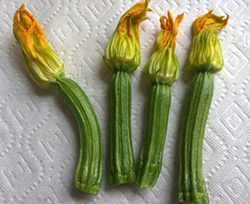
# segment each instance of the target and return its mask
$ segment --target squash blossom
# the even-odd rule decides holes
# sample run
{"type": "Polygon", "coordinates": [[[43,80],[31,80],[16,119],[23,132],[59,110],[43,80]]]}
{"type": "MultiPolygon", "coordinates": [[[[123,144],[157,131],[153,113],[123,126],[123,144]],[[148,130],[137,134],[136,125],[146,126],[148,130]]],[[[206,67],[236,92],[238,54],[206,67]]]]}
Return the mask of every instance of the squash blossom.
{"type": "Polygon", "coordinates": [[[227,25],[229,18],[228,14],[226,20],[222,17],[212,14],[213,9],[206,14],[196,19],[193,24],[194,36],[191,50],[188,57],[187,62],[187,67],[195,73],[208,71],[212,73],[217,73],[222,69],[223,65],[223,59],[221,47],[220,42],[216,34],[227,25]]]}
{"type": "Polygon", "coordinates": [[[165,140],[166,140],[168,119],[171,102],[171,95],[170,86],[175,82],[179,75],[179,61],[174,53],[176,41],[176,37],[178,32],[178,27],[183,18],[184,14],[178,15],[175,22],[170,12],[168,12],[168,18],[165,16],[160,17],[161,29],[154,44],[154,48],[152,56],[146,64],[143,70],[144,75],[149,83],[151,84],[151,88],[149,92],[147,115],[147,121],[145,135],[140,155],[139,170],[136,182],[137,182],[140,188],[145,187],[153,188],[159,176],[161,171],[165,140]]]}
{"type": "Polygon", "coordinates": [[[75,116],[78,124],[80,136],[80,143],[79,158],[75,175],[75,187],[82,191],[92,194],[97,194],[101,185],[103,173],[103,163],[102,140],[99,122],[92,106],[86,94],[78,84],[72,80],[64,76],[64,66],[63,64],[57,55],[50,47],[45,39],[45,34],[42,28],[32,14],[31,14],[26,10],[23,4],[21,8],[16,11],[14,17],[13,32],[16,39],[21,47],[24,60],[27,68],[34,81],[42,88],[48,88],[52,86],[55,86],[65,102],[68,104],[75,116]]]}
{"type": "Polygon", "coordinates": [[[33,79],[40,87],[44,88],[48,88],[52,86],[56,81],[56,76],[64,76],[64,66],[60,59],[57,55],[50,47],[47,42],[45,38],[46,38],[45,34],[42,28],[32,14],[25,10],[25,5],[23,4],[19,10],[17,10],[14,16],[13,32],[16,39],[21,47],[24,60],[27,68],[30,74],[33,79]]]}
{"type": "Polygon", "coordinates": [[[147,19],[145,16],[148,11],[152,10],[148,8],[148,4],[150,0],[146,0],[145,2],[139,2],[129,9],[121,18],[115,30],[108,43],[104,57],[104,61],[107,67],[113,72],[118,70],[122,71],[131,72],[135,70],[139,66],[140,62],[140,44],[139,27],[139,23],[147,19]]]}
{"type": "Polygon", "coordinates": [[[118,185],[126,183],[135,182],[135,165],[133,151],[131,129],[131,100],[132,96],[131,89],[131,83],[129,73],[135,70],[140,65],[140,47],[139,24],[147,18],[145,16],[148,11],[152,11],[148,8],[149,0],[144,1],[146,2],[138,2],[127,11],[125,13],[120,19],[116,28],[107,45],[104,57],[104,61],[108,69],[110,69],[113,73],[110,83],[110,96],[109,100],[110,104],[109,111],[109,161],[108,165],[109,171],[109,185],[118,185]]]}
{"type": "Polygon", "coordinates": [[[172,16],[170,12],[168,12],[168,19],[165,15],[160,18],[161,26],[161,30],[155,42],[153,53],[151,57],[144,67],[143,72],[147,80],[148,81],[153,84],[158,84],[156,83],[165,84],[171,86],[175,82],[179,75],[179,63],[177,58],[174,52],[175,46],[176,36],[178,32],[178,26],[183,18],[184,14],[178,15],[175,21],[174,21],[172,16]]]}

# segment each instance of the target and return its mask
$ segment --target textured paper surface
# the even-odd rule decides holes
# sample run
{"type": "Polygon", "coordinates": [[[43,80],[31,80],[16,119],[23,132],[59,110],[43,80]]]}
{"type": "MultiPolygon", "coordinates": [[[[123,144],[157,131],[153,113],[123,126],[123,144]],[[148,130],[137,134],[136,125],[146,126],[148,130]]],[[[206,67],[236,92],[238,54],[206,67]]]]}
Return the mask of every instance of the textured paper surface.
{"type": "Polygon", "coordinates": [[[141,72],[144,65],[151,55],[155,38],[160,30],[159,17],[166,14],[169,9],[175,17],[184,11],[185,15],[179,27],[179,32],[177,36],[176,54],[180,62],[181,70],[179,80],[171,87],[172,97],[167,137],[165,146],[162,171],[154,189],[139,189],[136,184],[130,184],[119,186],[109,187],[107,177],[108,113],[108,85],[112,73],[106,68],[102,59],[109,38],[113,32],[121,15],[138,1],[119,0],[70,0],[66,1],[58,0],[27,0],[19,1],[1,0],[0,43],[0,83],[0,203],[84,203],[88,204],[101,203],[159,203],[176,204],[178,172],[178,146],[182,114],[187,91],[193,76],[184,65],[191,45],[192,35],[191,29],[192,23],[197,17],[206,13],[212,8],[217,15],[230,14],[229,24],[219,33],[224,57],[224,67],[222,71],[214,76],[215,86],[214,95],[206,128],[204,143],[203,170],[211,204],[230,204],[249,203],[250,197],[250,65],[250,2],[246,0],[209,0],[204,1],[178,0],[174,1],[152,0],[149,6],[155,13],[148,13],[149,20],[142,23],[140,27],[141,39],[141,64],[135,72],[131,74],[132,88],[132,130],[135,161],[138,163],[140,149],[145,130],[145,121],[147,101],[150,86],[145,82],[141,72]],[[34,83],[25,68],[20,49],[12,33],[12,24],[14,12],[20,7],[22,2],[26,4],[26,8],[33,14],[44,29],[49,43],[65,64],[65,70],[66,76],[76,81],[86,92],[92,103],[100,121],[104,145],[104,174],[102,186],[98,195],[94,196],[83,193],[75,189],[73,183],[79,148],[79,133],[75,118],[70,110],[55,90],[42,90],[34,83]]]}

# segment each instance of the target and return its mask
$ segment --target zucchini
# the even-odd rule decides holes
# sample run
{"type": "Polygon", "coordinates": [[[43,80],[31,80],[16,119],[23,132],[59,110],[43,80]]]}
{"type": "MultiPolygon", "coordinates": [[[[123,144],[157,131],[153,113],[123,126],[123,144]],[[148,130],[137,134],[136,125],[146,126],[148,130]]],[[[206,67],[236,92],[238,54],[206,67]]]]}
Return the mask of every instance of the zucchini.
{"type": "Polygon", "coordinates": [[[63,98],[65,102],[69,105],[75,116],[79,127],[80,137],[80,152],[79,159],[75,175],[75,187],[81,190],[93,194],[97,194],[101,186],[103,171],[103,163],[102,140],[99,122],[88,98],[84,92],[78,84],[70,79],[65,77],[64,66],[57,54],[52,50],[45,39],[46,37],[42,28],[32,14],[25,10],[25,5],[23,4],[14,14],[13,33],[21,48],[27,70],[28,70],[32,78],[40,87],[45,89],[56,86],[59,93],[63,98]]]}
{"type": "Polygon", "coordinates": [[[81,190],[91,194],[97,194],[100,188],[102,180],[103,172],[103,159],[102,140],[99,122],[92,106],[86,94],[77,83],[70,79],[65,77],[57,78],[57,90],[64,100],[69,106],[73,112],[76,118],[78,124],[80,136],[80,149],[79,158],[76,170],[75,177],[75,187],[81,190]]]}
{"type": "Polygon", "coordinates": [[[152,86],[149,97],[148,111],[146,131],[145,140],[144,138],[142,149],[140,154],[139,173],[137,177],[137,182],[140,188],[144,187],[148,187],[152,188],[155,184],[158,178],[161,171],[162,165],[163,152],[167,130],[168,118],[171,101],[171,94],[170,87],[167,85],[156,84],[152,86]]]}
{"type": "Polygon", "coordinates": [[[134,72],[140,64],[140,43],[139,26],[142,21],[146,20],[146,13],[152,9],[147,8],[150,0],[145,0],[145,1],[137,3],[124,13],[120,19],[115,30],[110,38],[106,48],[104,57],[103,57],[106,67],[113,72],[113,75],[110,84],[110,102],[109,149],[109,161],[108,165],[109,177],[109,185],[118,185],[124,183],[135,182],[135,168],[132,145],[131,126],[131,82],[128,73],[134,72]]]}
{"type": "Polygon", "coordinates": [[[206,14],[199,17],[194,21],[193,26],[194,36],[191,49],[186,64],[189,69],[195,74],[188,92],[184,113],[181,131],[179,154],[179,169],[178,198],[179,202],[191,202],[203,204],[209,204],[209,198],[207,192],[205,183],[202,172],[202,155],[204,132],[213,95],[214,85],[212,74],[219,72],[223,67],[223,57],[220,42],[216,34],[228,24],[229,16],[226,18],[212,14],[212,9],[206,14]]]}
{"type": "Polygon", "coordinates": [[[185,107],[181,133],[179,153],[180,158],[179,159],[179,181],[178,200],[181,202],[191,202],[203,204],[208,204],[209,202],[207,191],[202,172],[202,158],[203,140],[206,123],[213,95],[214,86],[213,77],[210,72],[201,72],[197,74],[193,79],[187,95],[187,99],[185,107]]]}
{"type": "Polygon", "coordinates": [[[175,20],[170,12],[168,12],[168,17],[164,16],[160,17],[161,28],[154,45],[154,50],[152,55],[143,68],[143,73],[146,79],[151,85],[151,90],[149,95],[149,99],[146,132],[140,155],[139,168],[139,172],[137,178],[137,183],[140,188],[145,187],[153,188],[160,174],[162,166],[162,161],[167,130],[169,112],[171,101],[171,95],[170,86],[178,79],[180,66],[177,57],[174,52],[178,26],[183,18],[184,14],[178,15],[175,20]]]}
{"type": "Polygon", "coordinates": [[[110,106],[109,110],[110,114],[109,141],[109,185],[118,185],[124,183],[135,182],[135,165],[133,153],[131,131],[131,84],[130,79],[128,73],[122,71],[118,71],[112,75],[110,86],[110,106]]]}

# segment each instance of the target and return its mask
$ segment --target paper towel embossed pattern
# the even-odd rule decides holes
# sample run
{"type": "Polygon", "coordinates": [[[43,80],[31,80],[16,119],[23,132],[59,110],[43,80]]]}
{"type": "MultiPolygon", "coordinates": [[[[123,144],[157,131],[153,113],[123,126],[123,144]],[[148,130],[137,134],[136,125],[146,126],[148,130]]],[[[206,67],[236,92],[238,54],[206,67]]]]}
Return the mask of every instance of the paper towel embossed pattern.
{"type": "Polygon", "coordinates": [[[108,41],[116,27],[119,17],[138,1],[134,0],[31,0],[23,0],[29,10],[39,21],[47,36],[47,41],[61,59],[65,66],[65,74],[76,81],[85,91],[90,98],[100,120],[104,143],[104,173],[103,184],[97,196],[91,196],[75,190],[73,182],[79,147],[78,140],[78,128],[74,116],[54,89],[44,90],[34,85],[26,71],[20,48],[12,33],[13,14],[20,6],[20,1],[4,0],[0,2],[1,7],[0,34],[0,79],[1,83],[0,92],[0,128],[1,132],[0,157],[0,203],[6,204],[27,203],[66,203],[78,204],[141,203],[178,204],[176,197],[177,190],[176,181],[178,177],[178,153],[177,149],[179,134],[179,126],[187,89],[191,79],[191,75],[184,65],[191,47],[192,34],[191,29],[194,19],[212,9],[219,15],[230,14],[230,23],[218,35],[222,46],[224,61],[224,68],[214,78],[216,84],[205,135],[204,153],[203,170],[211,204],[236,204],[249,202],[250,182],[250,141],[249,137],[250,127],[250,93],[250,62],[249,38],[250,28],[250,6],[248,0],[201,0],[197,1],[185,0],[168,1],[164,0],[150,0],[150,7],[155,13],[147,13],[149,19],[140,25],[141,48],[141,65],[130,76],[133,88],[133,107],[131,111],[134,155],[136,163],[138,162],[141,143],[145,132],[147,95],[149,86],[142,77],[141,71],[152,53],[155,38],[160,31],[159,24],[159,18],[169,10],[176,16],[184,11],[185,17],[179,28],[175,51],[180,63],[180,75],[178,81],[172,85],[171,89],[173,101],[169,115],[169,127],[164,150],[163,165],[161,173],[155,187],[151,189],[140,189],[134,184],[116,187],[108,187],[106,161],[107,163],[108,113],[103,110],[108,108],[108,84],[111,74],[106,69],[102,58],[108,41]],[[68,24],[70,19],[80,30],[74,38],[70,36],[62,41],[59,37],[61,28],[66,32],[68,28],[57,27],[64,23],[68,24]],[[10,162],[16,157],[20,152],[32,168],[27,180],[25,174],[17,164],[17,160],[22,164],[21,157],[17,157],[15,162],[10,162]],[[12,188],[5,175],[10,171],[17,176],[12,188]],[[69,142],[65,139],[59,140],[58,129],[68,138],[69,142]],[[48,155],[41,144],[54,156],[53,161],[48,155]],[[52,130],[57,123],[56,131],[52,130]],[[46,133],[50,128],[50,136],[46,133]],[[243,118],[239,113],[244,112],[243,118]],[[239,115],[234,119],[233,114],[239,115]],[[232,130],[233,125],[238,128],[232,130]]]}

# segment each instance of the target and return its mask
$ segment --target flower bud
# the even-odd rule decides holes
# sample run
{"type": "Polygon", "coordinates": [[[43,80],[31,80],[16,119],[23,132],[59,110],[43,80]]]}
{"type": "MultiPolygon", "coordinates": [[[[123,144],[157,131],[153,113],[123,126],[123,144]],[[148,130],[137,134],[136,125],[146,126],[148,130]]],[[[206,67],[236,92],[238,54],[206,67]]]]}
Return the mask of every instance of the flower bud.
{"type": "Polygon", "coordinates": [[[176,81],[179,75],[179,63],[177,58],[174,52],[175,46],[176,36],[178,32],[178,26],[183,18],[184,14],[178,15],[175,21],[174,21],[172,16],[170,12],[168,12],[168,17],[162,16],[160,20],[161,24],[161,30],[156,39],[152,56],[151,57],[144,67],[143,72],[147,80],[152,84],[158,84],[156,83],[164,84],[170,86],[176,81]]]}
{"type": "Polygon", "coordinates": [[[119,70],[129,72],[133,71],[139,66],[140,62],[140,45],[139,26],[140,22],[147,19],[145,16],[148,11],[152,11],[148,8],[148,4],[150,0],[146,0],[145,2],[140,2],[136,4],[123,15],[120,20],[114,32],[109,41],[105,52],[104,61],[106,65],[110,70],[114,72],[119,70]]]}
{"type": "Polygon", "coordinates": [[[207,14],[196,19],[193,25],[194,35],[193,41],[192,43],[192,47],[187,60],[187,67],[195,73],[202,72],[218,73],[222,69],[223,65],[223,57],[220,43],[218,38],[217,33],[221,30],[227,25],[229,19],[229,15],[225,20],[221,17],[211,14],[213,10],[210,10],[207,14]]]}
{"type": "Polygon", "coordinates": [[[44,88],[48,88],[54,85],[57,76],[64,76],[64,66],[63,64],[57,55],[49,46],[46,40],[45,34],[42,28],[32,14],[31,14],[26,10],[23,4],[20,9],[17,10],[14,16],[13,31],[15,37],[21,47],[24,60],[27,68],[30,74],[33,79],[40,87],[44,88]]]}

